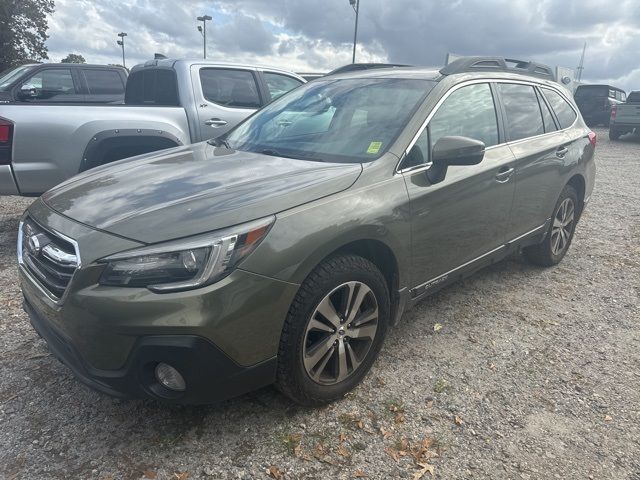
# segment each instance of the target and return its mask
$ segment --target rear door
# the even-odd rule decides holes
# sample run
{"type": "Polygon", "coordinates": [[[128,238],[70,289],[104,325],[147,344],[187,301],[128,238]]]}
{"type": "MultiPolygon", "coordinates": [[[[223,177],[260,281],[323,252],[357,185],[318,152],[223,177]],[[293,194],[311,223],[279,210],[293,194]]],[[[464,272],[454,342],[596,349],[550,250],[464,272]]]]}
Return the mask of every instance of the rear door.
{"type": "MultiPolygon", "coordinates": [[[[565,161],[568,159],[570,140],[562,130],[557,117],[553,115],[548,103],[533,84],[521,83],[498,83],[497,87],[501,104],[508,144],[515,157],[515,194],[512,212],[508,230],[508,241],[519,237],[542,232],[557,200],[558,188],[563,179],[565,161]]],[[[571,124],[577,118],[573,110],[571,124]]]]}
{"type": "Polygon", "coordinates": [[[220,67],[201,65],[193,65],[191,69],[192,85],[197,105],[199,128],[199,141],[217,137],[225,133],[262,106],[265,102],[258,86],[258,73],[255,69],[234,67],[220,67]]]}
{"type": "Polygon", "coordinates": [[[416,295],[426,292],[431,287],[447,279],[457,268],[481,258],[503,247],[514,193],[513,172],[514,157],[507,145],[502,142],[492,89],[489,83],[475,83],[451,90],[436,108],[427,126],[416,140],[414,148],[400,166],[405,178],[411,205],[412,239],[412,277],[416,295]],[[436,184],[429,184],[426,173],[430,165],[430,151],[439,138],[453,135],[464,136],[483,141],[487,149],[481,164],[469,166],[450,166],[444,180],[436,184]]]}
{"type": "Polygon", "coordinates": [[[117,102],[124,103],[125,84],[120,74],[116,71],[111,69],[87,68],[82,68],[81,72],[83,76],[87,90],[86,101],[93,103],[112,103],[117,102]]]}

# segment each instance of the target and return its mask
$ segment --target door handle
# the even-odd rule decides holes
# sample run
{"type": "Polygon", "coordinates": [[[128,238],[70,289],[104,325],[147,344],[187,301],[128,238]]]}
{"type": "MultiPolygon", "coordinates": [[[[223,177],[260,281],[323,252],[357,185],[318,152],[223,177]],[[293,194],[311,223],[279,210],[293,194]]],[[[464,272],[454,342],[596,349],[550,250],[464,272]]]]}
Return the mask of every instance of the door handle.
{"type": "Polygon", "coordinates": [[[205,121],[204,122],[205,125],[210,126],[213,128],[218,128],[227,125],[227,121],[217,118],[212,118],[205,121]]]}
{"type": "Polygon", "coordinates": [[[511,177],[514,172],[515,171],[513,167],[502,167],[498,172],[495,177],[497,182],[501,183],[504,183],[508,181],[511,177]]]}
{"type": "Polygon", "coordinates": [[[556,151],[556,156],[559,158],[563,158],[569,151],[570,150],[566,147],[562,146],[563,147],[559,147],[556,151]]]}

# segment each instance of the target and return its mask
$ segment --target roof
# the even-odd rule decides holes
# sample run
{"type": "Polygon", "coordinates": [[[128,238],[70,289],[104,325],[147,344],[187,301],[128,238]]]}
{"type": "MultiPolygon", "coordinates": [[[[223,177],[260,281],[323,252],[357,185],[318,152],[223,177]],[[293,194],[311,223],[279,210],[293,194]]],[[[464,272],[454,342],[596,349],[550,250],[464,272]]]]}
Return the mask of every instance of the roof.
{"type": "Polygon", "coordinates": [[[185,66],[189,66],[193,64],[204,65],[228,67],[253,68],[280,72],[296,76],[300,76],[300,75],[288,70],[278,67],[256,64],[237,63],[211,60],[205,59],[174,59],[169,58],[165,59],[152,59],[142,64],[138,64],[133,67],[131,71],[153,66],[161,68],[168,68],[173,69],[180,65],[185,66]]]}

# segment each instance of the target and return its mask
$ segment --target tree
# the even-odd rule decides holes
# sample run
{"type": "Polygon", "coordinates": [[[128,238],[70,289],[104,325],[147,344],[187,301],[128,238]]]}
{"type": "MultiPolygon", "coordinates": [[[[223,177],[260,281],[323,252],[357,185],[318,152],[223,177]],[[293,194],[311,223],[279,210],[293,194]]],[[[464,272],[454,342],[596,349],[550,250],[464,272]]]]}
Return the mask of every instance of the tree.
{"type": "Polygon", "coordinates": [[[69,53],[65,58],[61,60],[61,63],[86,63],[86,61],[83,56],[79,54],[69,53]]]}
{"type": "Polygon", "coordinates": [[[0,72],[8,68],[35,60],[40,60],[48,58],[45,42],[48,37],[47,32],[48,27],[47,18],[54,10],[54,0],[0,0],[0,72]]]}

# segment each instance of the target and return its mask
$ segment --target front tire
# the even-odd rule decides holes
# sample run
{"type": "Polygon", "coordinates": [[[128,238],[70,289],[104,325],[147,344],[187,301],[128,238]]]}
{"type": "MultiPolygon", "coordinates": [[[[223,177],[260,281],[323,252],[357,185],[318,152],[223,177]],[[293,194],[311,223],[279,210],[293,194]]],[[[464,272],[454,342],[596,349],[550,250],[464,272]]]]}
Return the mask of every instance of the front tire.
{"type": "Polygon", "coordinates": [[[389,294],[385,278],[375,264],[361,257],[349,253],[332,257],[320,264],[304,281],[289,310],[280,341],[276,384],[280,391],[299,404],[310,406],[321,405],[341,398],[361,382],[378,356],[389,324],[390,310],[389,294]]]}
{"type": "Polygon", "coordinates": [[[553,212],[550,226],[543,242],[526,248],[523,251],[525,257],[529,262],[534,264],[548,267],[558,264],[564,257],[571,243],[574,234],[577,221],[577,214],[578,200],[576,190],[570,185],[566,185],[560,195],[553,212]]]}

